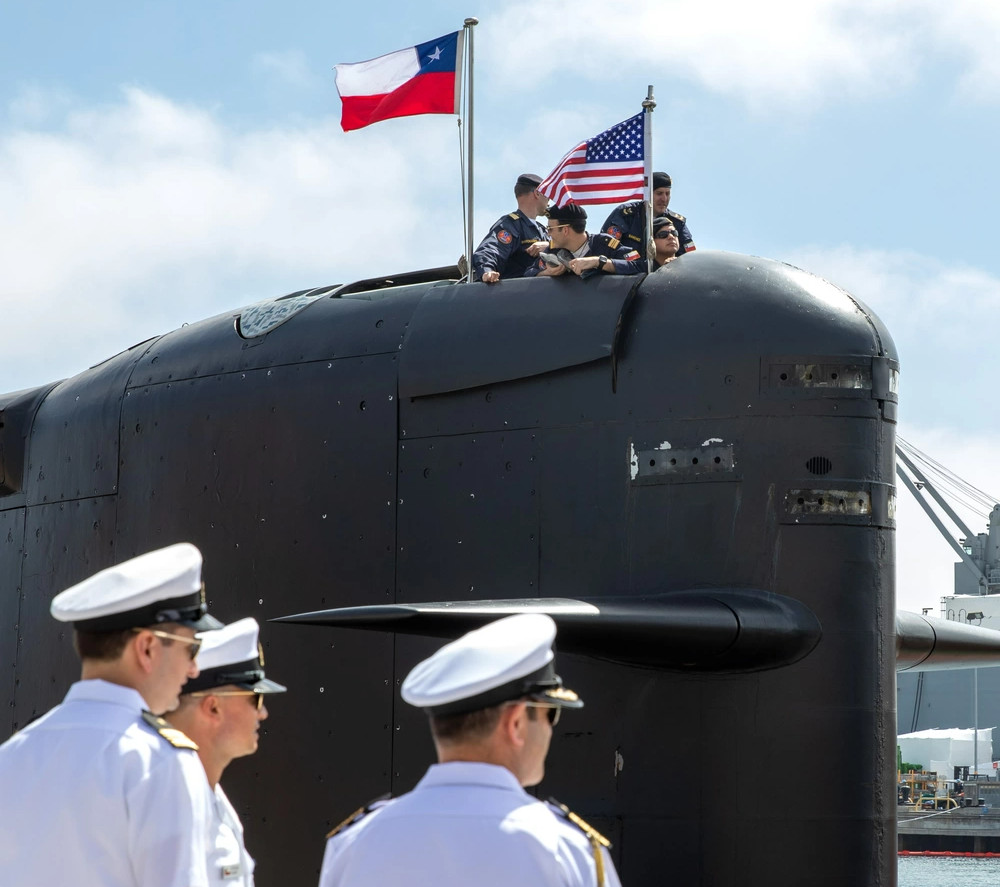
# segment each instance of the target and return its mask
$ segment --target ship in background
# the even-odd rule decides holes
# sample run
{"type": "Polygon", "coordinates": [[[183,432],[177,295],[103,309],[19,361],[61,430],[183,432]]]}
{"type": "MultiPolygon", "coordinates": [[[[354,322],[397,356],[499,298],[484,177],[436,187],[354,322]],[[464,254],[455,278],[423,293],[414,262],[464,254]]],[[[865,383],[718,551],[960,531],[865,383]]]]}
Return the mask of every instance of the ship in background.
{"type": "MultiPolygon", "coordinates": [[[[993,497],[967,483],[902,439],[897,437],[897,475],[960,558],[954,565],[954,592],[941,598],[940,618],[962,624],[1000,630],[1000,506],[993,497]],[[974,533],[956,511],[956,503],[987,518],[987,532],[974,533]],[[959,531],[958,539],[949,528],[948,521],[959,531]]],[[[980,729],[1000,727],[1000,668],[925,671],[913,674],[899,673],[897,680],[897,731],[899,735],[935,728],[976,727],[980,729]]],[[[991,762],[979,754],[979,771],[981,776],[998,774],[991,762]]]]}

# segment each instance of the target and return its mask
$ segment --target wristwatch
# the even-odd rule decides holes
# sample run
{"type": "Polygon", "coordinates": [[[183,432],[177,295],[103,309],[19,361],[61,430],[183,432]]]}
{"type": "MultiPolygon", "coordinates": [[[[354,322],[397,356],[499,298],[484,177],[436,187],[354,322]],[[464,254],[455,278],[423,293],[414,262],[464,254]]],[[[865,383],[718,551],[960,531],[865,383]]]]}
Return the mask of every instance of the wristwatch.
{"type": "Polygon", "coordinates": [[[607,264],[608,260],[606,256],[602,255],[598,257],[598,269],[603,270],[605,265],[607,264]]]}

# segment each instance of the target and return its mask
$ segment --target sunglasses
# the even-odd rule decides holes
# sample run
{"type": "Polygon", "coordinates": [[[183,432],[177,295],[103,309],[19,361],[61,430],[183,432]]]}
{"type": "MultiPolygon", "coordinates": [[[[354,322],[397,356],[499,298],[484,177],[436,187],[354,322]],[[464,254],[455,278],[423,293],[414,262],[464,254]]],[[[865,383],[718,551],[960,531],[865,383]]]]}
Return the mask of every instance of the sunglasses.
{"type": "Polygon", "coordinates": [[[223,692],[203,691],[200,691],[188,694],[192,697],[197,697],[214,696],[223,697],[228,696],[232,697],[241,696],[254,697],[253,704],[258,712],[262,710],[264,697],[263,695],[254,691],[227,691],[223,692]]]}
{"type": "Polygon", "coordinates": [[[151,628],[132,628],[133,632],[149,631],[150,633],[159,638],[180,641],[188,645],[188,653],[191,661],[195,660],[200,649],[202,642],[201,638],[182,636],[151,628]]]}
{"type": "Polygon", "coordinates": [[[562,708],[561,706],[548,703],[536,702],[528,700],[522,700],[526,707],[545,710],[547,718],[551,726],[556,726],[560,720],[562,708]]]}
{"type": "Polygon", "coordinates": [[[568,227],[568,224],[560,224],[562,225],[551,226],[547,226],[546,229],[547,232],[550,233],[554,232],[562,228],[568,227]]]}
{"type": "Polygon", "coordinates": [[[665,228],[660,230],[654,235],[654,239],[665,239],[671,236],[677,236],[676,229],[672,228],[665,228]]]}

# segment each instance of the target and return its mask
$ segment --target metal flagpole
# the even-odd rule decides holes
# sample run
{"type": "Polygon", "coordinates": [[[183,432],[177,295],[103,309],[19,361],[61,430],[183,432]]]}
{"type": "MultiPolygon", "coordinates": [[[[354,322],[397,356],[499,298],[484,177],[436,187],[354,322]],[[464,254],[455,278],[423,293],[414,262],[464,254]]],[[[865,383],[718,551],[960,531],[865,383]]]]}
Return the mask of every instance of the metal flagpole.
{"type": "Polygon", "coordinates": [[[647,272],[653,272],[653,258],[651,254],[651,248],[653,243],[652,234],[652,165],[651,161],[652,147],[652,113],[656,105],[654,98],[653,85],[648,85],[647,96],[642,105],[644,112],[644,195],[646,210],[646,236],[647,272]]]}
{"type": "Polygon", "coordinates": [[[478,24],[478,19],[474,17],[465,18],[464,26],[467,33],[468,59],[467,84],[467,162],[466,166],[467,176],[467,191],[468,199],[466,223],[466,241],[465,252],[468,267],[467,276],[467,282],[472,282],[474,273],[472,260],[473,248],[473,221],[474,199],[473,184],[474,180],[473,121],[473,73],[474,69],[473,58],[473,27],[478,24]]]}

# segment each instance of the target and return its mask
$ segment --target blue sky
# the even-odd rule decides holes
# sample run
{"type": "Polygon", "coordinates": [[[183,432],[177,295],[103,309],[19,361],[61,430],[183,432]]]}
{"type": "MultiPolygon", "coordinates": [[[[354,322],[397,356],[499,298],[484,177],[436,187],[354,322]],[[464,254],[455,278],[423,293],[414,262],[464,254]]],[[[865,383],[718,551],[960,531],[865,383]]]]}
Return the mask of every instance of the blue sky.
{"type": "MultiPolygon", "coordinates": [[[[893,333],[901,358],[901,434],[986,491],[1000,491],[996,446],[1000,254],[994,246],[1000,92],[1000,7],[992,0],[841,0],[682,3],[675,0],[640,0],[613,7],[591,0],[538,4],[513,0],[491,12],[444,3],[353,5],[308,2],[38,3],[0,5],[0,295],[6,336],[0,358],[0,391],[24,388],[67,376],[144,338],[221,311],[304,287],[453,262],[463,249],[456,120],[445,115],[396,120],[342,134],[332,65],[366,59],[459,29],[466,15],[476,15],[476,231],[512,207],[511,182],[523,170],[545,174],[574,143],[638,111],[648,83],[655,86],[654,166],[674,176],[672,207],[687,215],[697,245],[781,258],[830,278],[873,307],[893,333]]],[[[901,492],[898,537],[900,606],[931,608],[950,587],[953,556],[927,521],[901,492]]]]}

